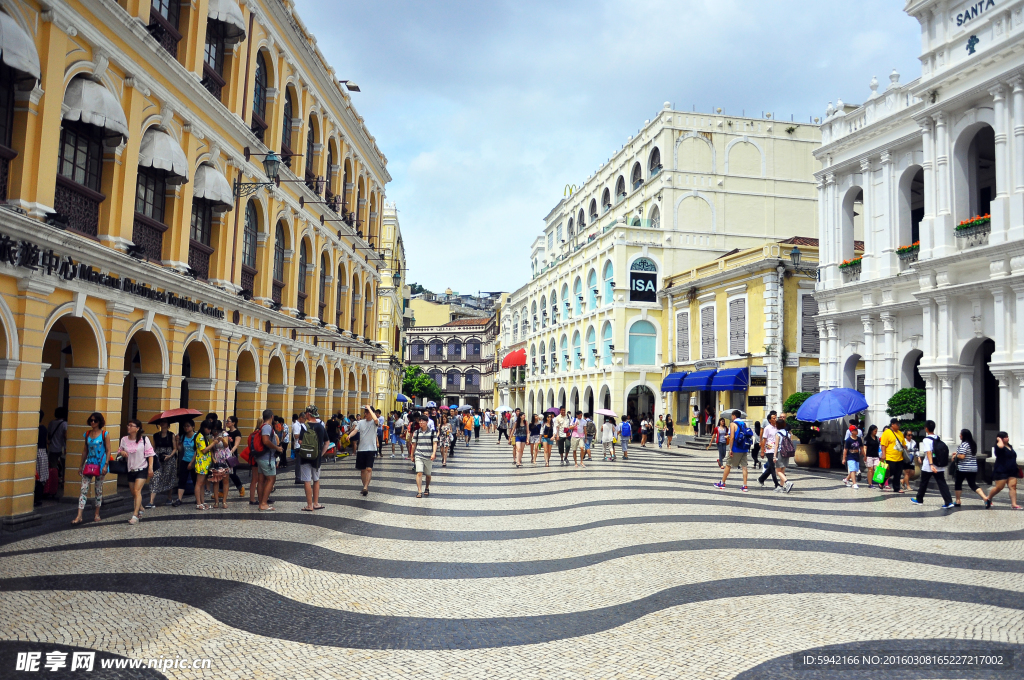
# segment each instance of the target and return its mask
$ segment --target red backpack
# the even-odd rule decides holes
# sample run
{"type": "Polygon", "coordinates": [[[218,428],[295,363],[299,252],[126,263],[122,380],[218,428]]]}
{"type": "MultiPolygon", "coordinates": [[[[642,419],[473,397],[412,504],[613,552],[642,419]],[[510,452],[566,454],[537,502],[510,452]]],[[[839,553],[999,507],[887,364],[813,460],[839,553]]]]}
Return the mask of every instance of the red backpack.
{"type": "Polygon", "coordinates": [[[266,450],[262,440],[262,434],[261,430],[262,426],[260,426],[249,435],[248,444],[249,456],[250,460],[260,455],[266,450]]]}

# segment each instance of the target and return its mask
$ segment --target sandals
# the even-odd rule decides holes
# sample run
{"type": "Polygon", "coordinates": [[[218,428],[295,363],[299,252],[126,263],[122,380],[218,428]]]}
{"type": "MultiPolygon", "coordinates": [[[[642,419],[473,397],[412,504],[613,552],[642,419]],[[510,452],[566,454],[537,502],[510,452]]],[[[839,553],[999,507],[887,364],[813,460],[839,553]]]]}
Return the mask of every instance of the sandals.
{"type": "Polygon", "coordinates": [[[326,508],[326,506],[319,504],[313,506],[313,510],[321,510],[326,508]]]}
{"type": "Polygon", "coordinates": [[[417,493],[416,498],[421,498],[423,497],[422,493],[417,493]]]}
{"type": "Polygon", "coordinates": [[[81,519],[83,518],[78,518],[76,517],[72,522],[73,525],[81,524],[83,520],[81,519]]]}
{"type": "Polygon", "coordinates": [[[201,503],[196,505],[196,510],[203,511],[210,509],[205,504],[201,503]]]}
{"type": "Polygon", "coordinates": [[[302,506],[301,511],[309,512],[313,512],[314,510],[314,508],[307,507],[303,507],[302,506]]]}
{"type": "Polygon", "coordinates": [[[427,488],[425,488],[423,493],[424,493],[425,496],[429,496],[430,494],[428,486],[427,488]]]}

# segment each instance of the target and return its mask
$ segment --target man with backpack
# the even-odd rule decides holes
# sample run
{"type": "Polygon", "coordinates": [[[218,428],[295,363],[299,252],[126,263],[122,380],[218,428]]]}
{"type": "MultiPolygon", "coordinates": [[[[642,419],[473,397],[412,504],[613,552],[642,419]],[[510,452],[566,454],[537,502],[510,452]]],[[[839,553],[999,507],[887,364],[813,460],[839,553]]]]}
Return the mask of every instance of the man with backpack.
{"type": "Polygon", "coordinates": [[[314,405],[310,405],[304,410],[305,421],[300,430],[300,444],[296,454],[296,461],[300,468],[300,478],[304,485],[306,500],[306,506],[301,510],[310,512],[325,508],[319,503],[320,477],[319,471],[322,461],[322,457],[328,446],[329,441],[325,427],[319,417],[318,408],[314,405]]]}
{"type": "MultiPolygon", "coordinates": [[[[632,434],[632,426],[628,415],[624,414],[618,427],[619,442],[622,452],[623,459],[628,461],[628,449],[632,434]]],[[[614,458],[614,448],[613,450],[613,460],[614,458]]]]}
{"type": "Polygon", "coordinates": [[[588,461],[592,459],[592,447],[593,441],[597,434],[597,428],[591,413],[586,413],[584,417],[586,421],[585,430],[585,438],[584,442],[585,452],[588,461]]]}
{"type": "Polygon", "coordinates": [[[724,489],[731,468],[742,468],[743,484],[741,488],[742,492],[748,492],[747,481],[748,476],[747,457],[753,443],[753,432],[740,418],[742,414],[739,410],[733,410],[732,415],[732,421],[727,439],[727,445],[730,453],[725,463],[721,482],[715,482],[715,488],[724,489]]]}
{"type": "Polygon", "coordinates": [[[919,490],[916,497],[911,499],[915,504],[922,504],[930,482],[934,478],[944,502],[943,509],[950,509],[955,507],[945,477],[945,471],[950,462],[950,453],[947,445],[934,434],[935,424],[932,420],[927,420],[925,425],[926,435],[920,446],[920,455],[922,462],[919,490]]]}

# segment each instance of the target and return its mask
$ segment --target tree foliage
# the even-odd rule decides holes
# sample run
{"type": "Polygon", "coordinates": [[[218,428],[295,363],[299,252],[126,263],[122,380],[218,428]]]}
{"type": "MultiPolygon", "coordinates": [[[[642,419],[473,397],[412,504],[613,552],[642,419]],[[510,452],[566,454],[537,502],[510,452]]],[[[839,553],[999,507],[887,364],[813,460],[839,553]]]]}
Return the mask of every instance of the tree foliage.
{"type": "Polygon", "coordinates": [[[813,393],[809,392],[795,392],[788,397],[785,401],[782,409],[784,413],[796,413],[800,407],[813,393]]]}
{"type": "Polygon", "coordinates": [[[438,400],[442,398],[443,394],[440,388],[433,378],[423,372],[419,366],[406,369],[404,377],[402,393],[409,397],[424,397],[430,400],[438,400]]]}
{"type": "Polygon", "coordinates": [[[417,295],[419,294],[431,292],[421,285],[417,283],[410,283],[410,290],[412,295],[417,295]]]}
{"type": "Polygon", "coordinates": [[[905,388],[898,391],[888,400],[886,412],[890,417],[898,417],[909,414],[913,415],[915,420],[924,420],[926,416],[926,394],[925,390],[917,388],[905,388]]]}

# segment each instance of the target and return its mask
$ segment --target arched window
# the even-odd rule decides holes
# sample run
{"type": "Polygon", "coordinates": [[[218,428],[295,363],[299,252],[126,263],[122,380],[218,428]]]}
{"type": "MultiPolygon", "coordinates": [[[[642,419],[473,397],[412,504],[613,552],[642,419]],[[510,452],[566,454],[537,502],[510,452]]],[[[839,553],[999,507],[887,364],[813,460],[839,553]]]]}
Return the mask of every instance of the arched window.
{"type": "Polygon", "coordinates": [[[317,189],[314,161],[315,145],[315,121],[313,116],[310,116],[307,133],[305,156],[305,177],[307,185],[316,193],[320,193],[317,189]]]}
{"type": "Polygon", "coordinates": [[[335,164],[333,146],[328,143],[325,183],[325,198],[329,205],[333,210],[337,211],[337,207],[334,203],[333,179],[334,175],[333,168],[335,164]]]}
{"type": "Polygon", "coordinates": [[[151,0],[149,32],[157,41],[172,57],[177,58],[177,46],[182,37],[179,31],[179,21],[180,3],[176,0],[151,0]]]}
{"type": "Polygon", "coordinates": [[[558,323],[559,310],[558,308],[556,291],[552,288],[549,299],[551,312],[551,320],[552,324],[558,323]]]}
{"type": "Polygon", "coordinates": [[[574,368],[578,370],[583,366],[581,343],[581,337],[579,331],[574,332],[572,341],[573,347],[572,359],[574,363],[574,368]]]}
{"type": "Polygon", "coordinates": [[[476,393],[480,392],[481,378],[480,373],[475,370],[468,370],[465,375],[465,391],[471,393],[476,393]]]}
{"type": "Polygon", "coordinates": [[[532,323],[532,328],[535,333],[538,329],[539,321],[537,311],[537,304],[534,300],[531,305],[532,323]]]}
{"type": "Polygon", "coordinates": [[[633,190],[638,190],[643,183],[642,170],[640,165],[638,162],[634,164],[631,176],[631,183],[633,190]]]}
{"type": "Polygon", "coordinates": [[[358,321],[357,308],[358,301],[360,297],[359,292],[359,282],[358,278],[355,274],[352,280],[349,297],[350,301],[350,331],[354,334],[356,330],[358,321]]]}
{"type": "Polygon", "coordinates": [[[547,304],[547,300],[546,296],[542,296],[540,302],[541,328],[545,328],[547,326],[548,316],[547,304]]]}
{"type": "Polygon", "coordinates": [[[423,342],[419,340],[415,340],[410,344],[411,352],[411,360],[415,362],[424,360],[424,352],[425,346],[423,342]]]}
{"type": "Polygon", "coordinates": [[[603,190],[601,202],[603,211],[607,212],[612,207],[610,191],[607,187],[603,190]]]}
{"type": "Polygon", "coordinates": [[[659,173],[662,169],[662,165],[660,155],[660,151],[658,147],[655,147],[650,154],[649,165],[649,176],[653,177],[659,173]]]}
{"type": "Polygon", "coordinates": [[[574,221],[572,217],[570,217],[567,224],[567,233],[568,237],[572,237],[575,232],[574,221]]]}
{"type": "Polygon", "coordinates": [[[660,210],[658,206],[654,206],[651,211],[650,216],[650,227],[654,229],[660,229],[660,210]]]}
{"type": "Polygon", "coordinates": [[[301,314],[306,314],[306,301],[307,297],[306,284],[308,257],[307,249],[305,240],[301,238],[300,243],[297,291],[298,289],[298,309],[301,314]]]}
{"type": "Polygon", "coordinates": [[[290,88],[286,88],[285,100],[282,117],[281,140],[281,155],[284,163],[291,169],[291,160],[293,155],[292,146],[292,135],[294,115],[293,114],[293,100],[290,88]]]}
{"type": "Polygon", "coordinates": [[[261,142],[265,142],[264,133],[267,128],[266,117],[266,103],[268,84],[268,72],[262,50],[257,53],[253,89],[253,104],[251,130],[261,142]]]}
{"type": "Polygon", "coordinates": [[[596,199],[591,199],[589,207],[589,211],[591,224],[594,224],[597,220],[599,216],[598,210],[597,203],[596,199]]]}
{"type": "Polygon", "coordinates": [[[537,370],[536,346],[532,344],[530,348],[531,366],[531,375],[537,375],[537,370]]]}
{"type": "Polygon", "coordinates": [[[256,262],[258,224],[258,214],[254,203],[251,199],[247,204],[246,208],[243,238],[242,259],[243,267],[249,267],[253,269],[255,274],[256,262]]]}
{"type": "Polygon", "coordinates": [[[855,258],[856,242],[863,240],[863,190],[859,187],[854,187],[846,193],[842,203],[841,226],[841,261],[851,260],[855,258]]]}
{"type": "Polygon", "coordinates": [[[439,389],[444,389],[444,377],[443,373],[439,370],[435,369],[428,373],[429,377],[435,382],[439,389]]]}
{"type": "Polygon", "coordinates": [[[577,218],[577,231],[582,234],[584,229],[586,225],[585,216],[583,209],[581,208],[578,213],[577,218]]]}
{"type": "Polygon", "coordinates": [[[480,362],[482,346],[480,340],[469,340],[466,344],[466,357],[467,361],[474,362],[480,362]]]}
{"type": "Polygon", "coordinates": [[[512,327],[513,334],[513,340],[514,342],[518,341],[519,329],[519,315],[517,311],[513,318],[513,329],[512,327]]]}
{"type": "Polygon", "coordinates": [[[564,371],[568,371],[571,365],[570,361],[567,336],[563,334],[560,341],[560,347],[562,370],[564,371]]]}
{"type": "Polygon", "coordinates": [[[924,170],[919,166],[915,165],[905,171],[899,181],[899,246],[906,246],[920,241],[920,224],[924,215],[924,170]]]}
{"type": "MultiPolygon", "coordinates": [[[[346,279],[344,267],[340,264],[337,271],[336,286],[336,317],[335,322],[339,330],[343,328],[343,304],[344,292],[342,288],[346,279]]],[[[396,347],[398,346],[396,342],[396,347]]]]}
{"type": "Polygon", "coordinates": [[[551,367],[551,372],[556,372],[558,363],[557,358],[555,341],[553,337],[549,342],[549,359],[551,367]]]}
{"type": "Polygon", "coordinates": [[[326,323],[325,315],[327,300],[327,292],[328,262],[325,254],[322,254],[320,266],[318,300],[319,314],[318,318],[326,323]]]}
{"type": "Polygon", "coordinates": [[[202,85],[217,99],[221,101],[222,89],[226,84],[224,77],[224,63],[225,55],[230,49],[229,45],[232,45],[245,37],[244,33],[238,35],[238,29],[225,22],[211,19],[207,22],[205,44],[202,85]]]}
{"type": "Polygon", "coordinates": [[[636,322],[630,327],[629,334],[628,361],[630,365],[651,365],[655,364],[656,348],[656,329],[650,321],[641,320],[636,322]]]}
{"type": "Polygon", "coordinates": [[[621,174],[617,180],[616,184],[615,193],[615,199],[617,203],[626,197],[626,187],[624,178],[621,174]]]}
{"type": "Polygon", "coordinates": [[[610,260],[605,263],[603,271],[604,295],[604,304],[607,305],[614,303],[614,270],[612,262],[610,260]]]}
{"type": "Polygon", "coordinates": [[[605,322],[605,323],[602,329],[602,334],[601,338],[602,342],[602,365],[608,366],[612,365],[612,331],[613,333],[611,322],[605,322]]]}
{"type": "Polygon", "coordinates": [[[569,299],[569,293],[568,284],[563,284],[561,291],[561,296],[562,308],[564,312],[566,318],[570,318],[571,307],[569,299]]]}
{"type": "Polygon", "coordinates": [[[574,293],[574,303],[576,315],[581,315],[584,310],[582,281],[578,276],[574,283],[573,291],[574,293]]]}
{"type": "Polygon", "coordinates": [[[450,392],[458,392],[461,388],[461,374],[456,370],[449,370],[447,374],[447,390],[450,392]]]}
{"type": "Polygon", "coordinates": [[[587,293],[590,309],[597,309],[599,305],[598,297],[600,292],[598,287],[596,270],[591,269],[587,278],[587,293]]]}
{"type": "Polygon", "coordinates": [[[214,206],[213,202],[199,197],[194,197],[193,202],[190,226],[189,265],[203,279],[208,279],[210,258],[214,250],[211,246],[214,206]]]}
{"type": "Polygon", "coordinates": [[[452,339],[447,344],[447,361],[452,362],[462,360],[462,342],[458,339],[452,339]]]}
{"type": "Polygon", "coordinates": [[[586,339],[586,347],[587,365],[590,367],[596,367],[597,363],[596,333],[593,326],[587,328],[586,339]]]}
{"type": "Polygon", "coordinates": [[[442,361],[444,345],[441,340],[434,340],[430,342],[430,361],[435,362],[442,361]]]}
{"type": "Polygon", "coordinates": [[[280,304],[282,301],[282,293],[285,287],[284,274],[284,264],[286,247],[284,229],[279,221],[275,231],[274,256],[272,290],[272,298],[274,302],[280,304]]]}
{"type": "Polygon", "coordinates": [[[954,145],[954,190],[956,218],[957,222],[968,220],[976,216],[984,216],[990,214],[992,202],[996,194],[996,184],[995,141],[993,128],[986,124],[977,123],[961,133],[954,145]]]}

